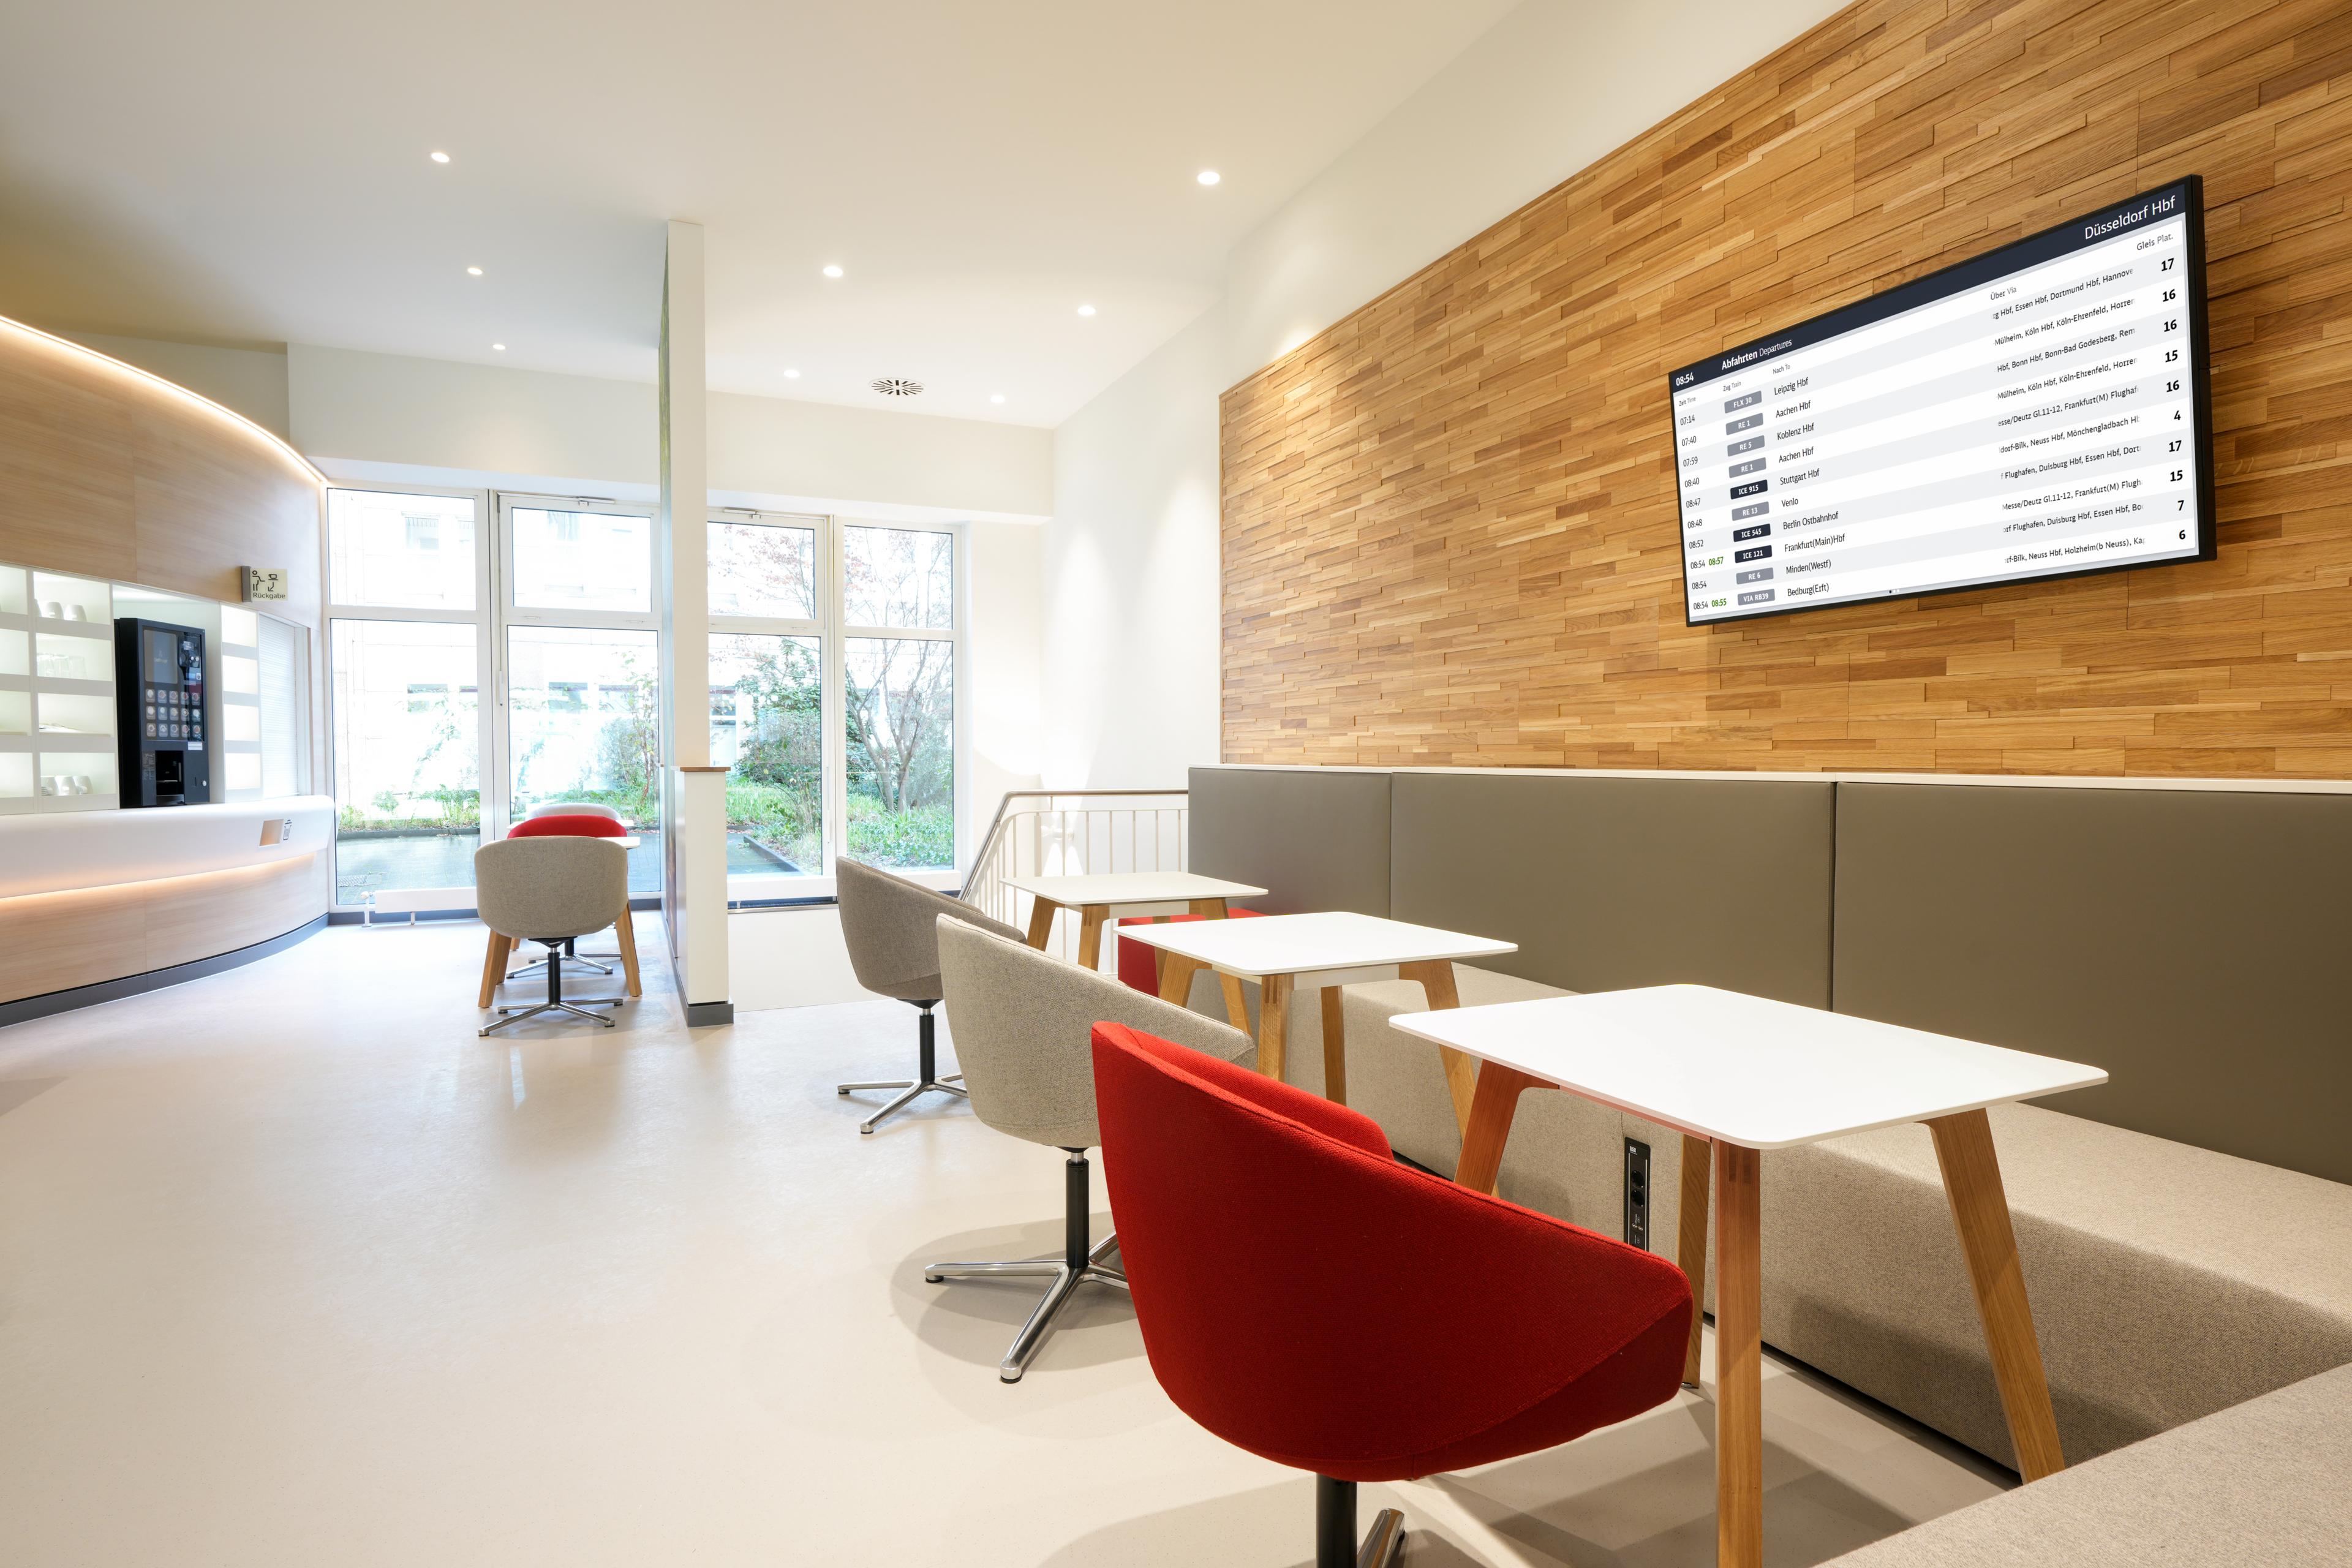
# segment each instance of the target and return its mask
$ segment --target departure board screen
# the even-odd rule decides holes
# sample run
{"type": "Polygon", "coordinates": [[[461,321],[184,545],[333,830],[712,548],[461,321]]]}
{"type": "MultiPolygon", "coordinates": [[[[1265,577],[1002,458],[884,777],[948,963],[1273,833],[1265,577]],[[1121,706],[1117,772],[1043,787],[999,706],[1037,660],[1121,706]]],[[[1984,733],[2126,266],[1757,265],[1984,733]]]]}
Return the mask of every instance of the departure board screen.
{"type": "Polygon", "coordinates": [[[1845,604],[2210,557],[2215,552],[2200,182],[2191,175],[1673,373],[1670,382],[1688,623],[1710,624],[1845,604]]]}

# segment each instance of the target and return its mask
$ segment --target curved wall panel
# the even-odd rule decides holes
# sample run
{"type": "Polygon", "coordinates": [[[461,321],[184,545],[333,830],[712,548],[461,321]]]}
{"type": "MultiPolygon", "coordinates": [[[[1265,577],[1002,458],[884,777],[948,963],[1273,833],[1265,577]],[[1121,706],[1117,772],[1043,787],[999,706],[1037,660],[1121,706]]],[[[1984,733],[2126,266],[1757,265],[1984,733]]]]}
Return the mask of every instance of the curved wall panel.
{"type": "MultiPolygon", "coordinates": [[[[138,369],[16,322],[0,319],[0,561],[229,603],[240,600],[240,566],[275,567],[289,574],[289,597],[270,611],[310,629],[312,701],[321,690],[320,477],[289,447],[243,417],[138,369]]],[[[330,882],[316,841],[288,858],[102,889],[44,860],[50,888],[79,883],[88,890],[0,898],[0,997],[20,996],[110,981],[215,956],[299,928],[326,910],[330,882]]],[[[100,870],[166,829],[167,812],[100,812],[63,829],[100,870]]],[[[324,777],[324,725],[311,714],[313,776],[324,777]]],[[[67,817],[43,817],[37,826],[46,847],[54,849],[67,817]]],[[[185,857],[157,856],[157,869],[187,870],[185,857]]]]}

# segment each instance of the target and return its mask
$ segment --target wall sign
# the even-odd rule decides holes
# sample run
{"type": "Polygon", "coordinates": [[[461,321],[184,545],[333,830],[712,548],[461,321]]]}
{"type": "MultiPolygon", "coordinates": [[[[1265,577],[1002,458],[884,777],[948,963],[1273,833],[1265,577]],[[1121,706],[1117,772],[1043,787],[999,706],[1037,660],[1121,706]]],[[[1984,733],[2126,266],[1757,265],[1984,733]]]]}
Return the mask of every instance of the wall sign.
{"type": "Polygon", "coordinates": [[[248,602],[260,601],[284,601],[288,595],[288,574],[285,570],[247,566],[241,569],[244,599],[248,602]]]}

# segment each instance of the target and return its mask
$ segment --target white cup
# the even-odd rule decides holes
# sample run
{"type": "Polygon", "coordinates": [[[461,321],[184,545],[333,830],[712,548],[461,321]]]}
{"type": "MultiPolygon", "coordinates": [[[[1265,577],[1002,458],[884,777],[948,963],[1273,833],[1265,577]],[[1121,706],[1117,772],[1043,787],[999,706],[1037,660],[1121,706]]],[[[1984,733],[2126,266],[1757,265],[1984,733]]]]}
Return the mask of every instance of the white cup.
{"type": "Polygon", "coordinates": [[[63,608],[58,601],[40,601],[40,613],[45,618],[59,619],[63,618],[63,608]]]}
{"type": "Polygon", "coordinates": [[[88,618],[85,606],[78,603],[66,605],[66,620],[77,622],[87,622],[88,618]]]}

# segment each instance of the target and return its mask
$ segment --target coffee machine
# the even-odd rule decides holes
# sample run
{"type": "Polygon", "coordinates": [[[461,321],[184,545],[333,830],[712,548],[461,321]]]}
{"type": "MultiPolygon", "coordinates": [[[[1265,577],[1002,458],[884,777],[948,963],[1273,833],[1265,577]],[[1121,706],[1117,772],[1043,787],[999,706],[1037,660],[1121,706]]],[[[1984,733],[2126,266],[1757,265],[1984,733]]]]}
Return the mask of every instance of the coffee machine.
{"type": "Polygon", "coordinates": [[[205,804],[210,800],[205,700],[205,634],[201,629],[124,616],[115,621],[115,658],[121,778],[119,797],[124,808],[205,804]]]}

